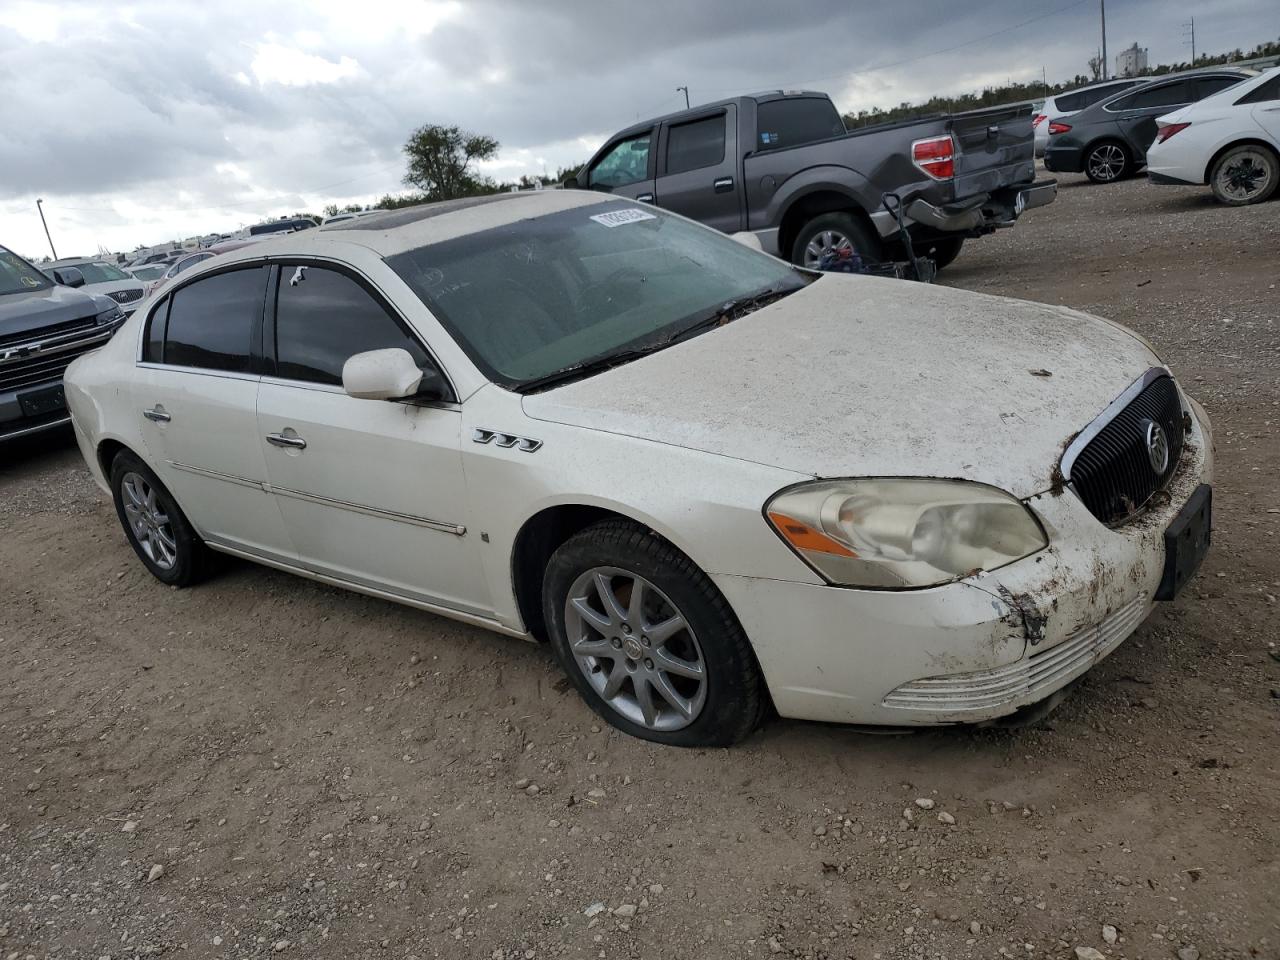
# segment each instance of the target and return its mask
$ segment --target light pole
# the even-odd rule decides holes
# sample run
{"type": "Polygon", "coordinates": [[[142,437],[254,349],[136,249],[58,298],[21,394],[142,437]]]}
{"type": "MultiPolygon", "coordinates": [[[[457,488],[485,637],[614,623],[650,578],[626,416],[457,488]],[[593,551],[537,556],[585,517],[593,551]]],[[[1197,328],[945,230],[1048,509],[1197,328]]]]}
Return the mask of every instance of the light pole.
{"type": "Polygon", "coordinates": [[[1108,79],[1109,72],[1107,55],[1106,38],[1105,0],[1100,0],[1101,10],[1102,50],[1102,80],[1108,79]]]}
{"type": "Polygon", "coordinates": [[[37,202],[38,211],[40,215],[52,253],[53,259],[57,261],[57,256],[43,212],[42,203],[42,199],[38,197],[37,202]]]}
{"type": "Polygon", "coordinates": [[[686,104],[686,109],[690,109],[689,92],[687,86],[679,86],[676,88],[677,92],[683,92],[685,98],[686,104]]]}

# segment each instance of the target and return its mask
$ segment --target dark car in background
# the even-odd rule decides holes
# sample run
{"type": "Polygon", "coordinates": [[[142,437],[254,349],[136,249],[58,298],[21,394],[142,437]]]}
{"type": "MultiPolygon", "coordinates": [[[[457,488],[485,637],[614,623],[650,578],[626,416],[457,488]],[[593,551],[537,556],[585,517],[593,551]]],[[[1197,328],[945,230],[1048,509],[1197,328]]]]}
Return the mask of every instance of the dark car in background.
{"type": "Polygon", "coordinates": [[[250,236],[258,236],[281,233],[289,233],[312,228],[320,226],[315,220],[305,217],[283,217],[277,220],[269,221],[251,226],[248,231],[250,236]]]}
{"type": "Polygon", "coordinates": [[[57,427],[69,422],[62,385],[63,372],[73,359],[107,342],[126,319],[120,305],[106,295],[92,295],[75,288],[84,286],[85,277],[77,266],[50,267],[50,277],[8,249],[0,245],[0,442],[57,427]]]}
{"type": "Polygon", "coordinates": [[[1156,118],[1221,91],[1256,74],[1251,70],[1221,68],[1171,76],[1153,81],[1098,102],[1068,119],[1050,119],[1050,139],[1044,153],[1045,168],[1053,172],[1083,172],[1095,183],[1115,182],[1145,166],[1147,148],[1154,142],[1157,131],[1156,118]]]}

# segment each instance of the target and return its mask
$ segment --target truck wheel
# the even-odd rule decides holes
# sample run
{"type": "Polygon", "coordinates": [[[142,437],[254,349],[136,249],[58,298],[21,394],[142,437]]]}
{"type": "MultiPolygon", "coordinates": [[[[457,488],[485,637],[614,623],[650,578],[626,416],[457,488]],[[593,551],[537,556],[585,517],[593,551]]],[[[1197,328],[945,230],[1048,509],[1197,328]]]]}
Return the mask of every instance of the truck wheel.
{"type": "Polygon", "coordinates": [[[958,257],[964,242],[964,237],[950,237],[935,241],[927,247],[926,254],[933,259],[939,271],[949,265],[958,257]]]}
{"type": "Polygon", "coordinates": [[[816,270],[824,255],[834,250],[851,249],[861,258],[874,263],[882,262],[883,250],[880,240],[865,224],[852,214],[840,212],[832,212],[819,215],[806,223],[797,235],[791,250],[791,263],[816,270]]]}

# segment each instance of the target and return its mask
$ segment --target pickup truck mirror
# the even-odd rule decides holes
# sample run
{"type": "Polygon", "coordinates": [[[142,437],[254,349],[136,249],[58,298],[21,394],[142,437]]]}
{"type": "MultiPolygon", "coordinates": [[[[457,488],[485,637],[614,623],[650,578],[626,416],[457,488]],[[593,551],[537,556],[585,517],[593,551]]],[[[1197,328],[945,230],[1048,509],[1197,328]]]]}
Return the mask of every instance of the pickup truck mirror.
{"type": "Polygon", "coordinates": [[[579,183],[576,176],[569,176],[563,181],[562,186],[565,189],[578,189],[579,183]]]}
{"type": "Polygon", "coordinates": [[[81,271],[75,266],[54,267],[52,271],[55,282],[59,284],[74,288],[85,286],[85,279],[81,271]]]}

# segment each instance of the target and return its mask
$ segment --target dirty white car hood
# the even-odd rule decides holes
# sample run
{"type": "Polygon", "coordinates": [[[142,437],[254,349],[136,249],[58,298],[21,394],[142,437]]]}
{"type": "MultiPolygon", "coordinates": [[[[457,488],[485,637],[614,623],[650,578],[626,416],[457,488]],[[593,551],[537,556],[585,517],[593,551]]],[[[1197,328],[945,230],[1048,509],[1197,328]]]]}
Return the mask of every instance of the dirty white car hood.
{"type": "Polygon", "coordinates": [[[638,437],[824,477],[869,476],[931,476],[964,478],[991,484],[1023,498],[1049,489],[1065,444],[1158,360],[1141,340],[1121,326],[1070,309],[895,280],[830,275],[769,306],[705,334],[582,381],[523,398],[524,410],[534,418],[638,437]]]}

